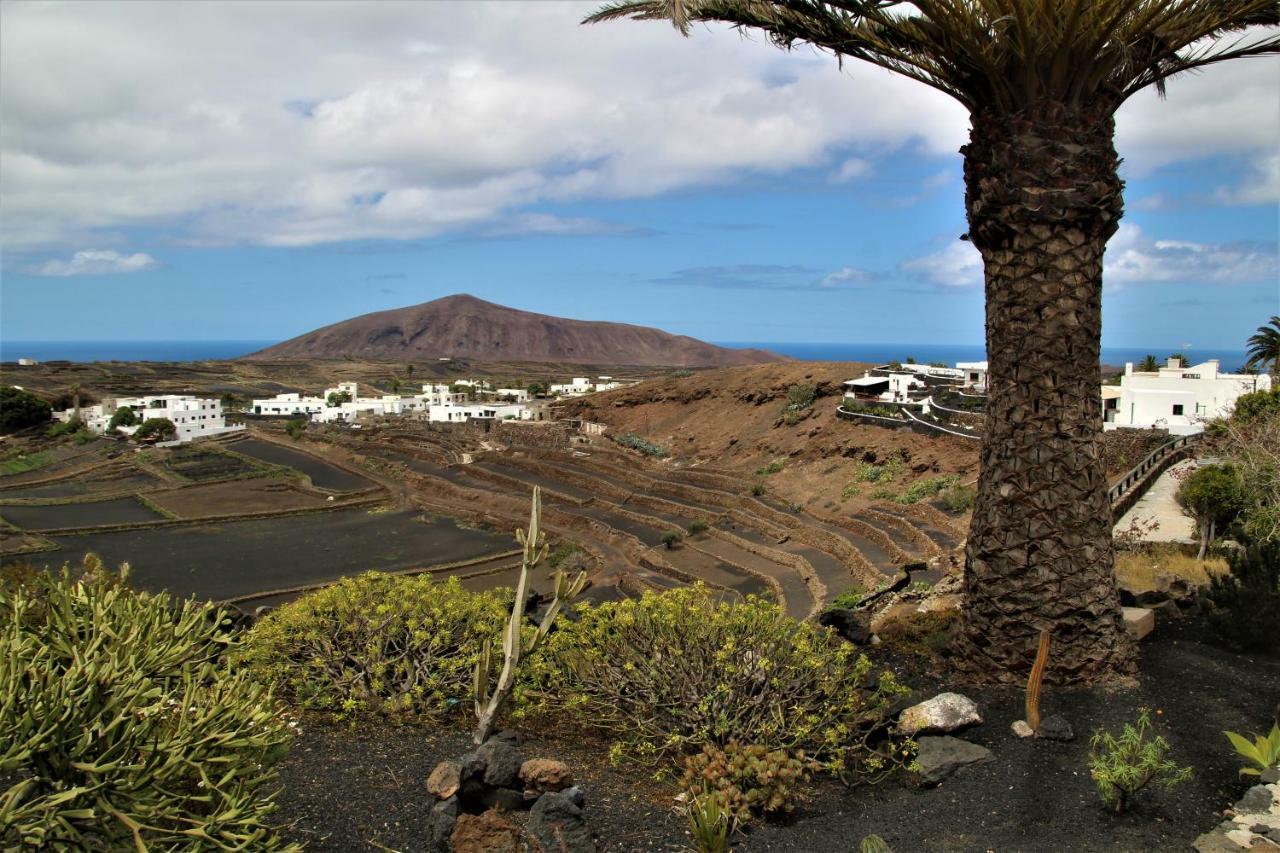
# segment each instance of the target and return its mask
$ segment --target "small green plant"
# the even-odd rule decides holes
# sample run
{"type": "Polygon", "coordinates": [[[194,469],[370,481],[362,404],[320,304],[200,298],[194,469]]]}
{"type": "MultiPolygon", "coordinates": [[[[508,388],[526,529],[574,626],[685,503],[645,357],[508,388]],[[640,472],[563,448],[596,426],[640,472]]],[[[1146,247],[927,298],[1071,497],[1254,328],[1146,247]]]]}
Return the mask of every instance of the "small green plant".
{"type": "Polygon", "coordinates": [[[756,476],[767,476],[781,472],[784,468],[786,463],[786,459],[775,459],[766,466],[758,468],[755,472],[756,476]]]}
{"type": "Polygon", "coordinates": [[[1191,779],[1192,767],[1180,768],[1168,758],[1170,747],[1163,737],[1151,734],[1150,709],[1141,707],[1136,727],[1127,723],[1118,737],[1102,729],[1095,731],[1090,742],[1089,769],[1105,804],[1119,813],[1124,811],[1137,793],[1152,783],[1167,789],[1191,779]]]}
{"type": "Polygon", "coordinates": [[[905,464],[899,458],[892,458],[883,464],[875,464],[864,462],[859,464],[854,475],[855,482],[862,482],[874,484],[887,484],[892,482],[901,474],[905,464]]]}
{"type": "Polygon", "coordinates": [[[939,497],[948,510],[958,513],[971,510],[976,499],[976,492],[974,488],[963,484],[955,484],[941,491],[939,497]]]}
{"type": "Polygon", "coordinates": [[[696,536],[706,532],[709,528],[708,523],[702,520],[695,520],[688,525],[687,532],[689,536],[696,536]]]}
{"type": "Polygon", "coordinates": [[[730,849],[729,839],[736,828],[734,819],[723,807],[719,798],[709,793],[702,792],[696,793],[688,792],[684,811],[696,853],[727,853],[730,849]]]}
{"type": "Polygon", "coordinates": [[[1271,731],[1266,736],[1254,733],[1254,739],[1252,743],[1245,737],[1235,732],[1225,731],[1224,734],[1240,756],[1256,765],[1243,768],[1239,771],[1241,775],[1259,776],[1263,771],[1280,767],[1280,724],[1273,724],[1271,731]]]}
{"type": "Polygon", "coordinates": [[[856,586],[835,597],[832,601],[831,608],[846,609],[853,609],[857,607],[865,597],[865,591],[859,587],[856,586]]]}
{"type": "Polygon", "coordinates": [[[660,541],[668,550],[673,549],[683,540],[684,534],[679,531],[669,531],[663,534],[660,541]]]}
{"type": "Polygon", "coordinates": [[[903,504],[913,504],[925,498],[930,497],[956,485],[959,480],[958,475],[942,475],[940,476],[917,481],[909,486],[901,495],[896,498],[897,502],[903,504]]]}
{"type": "Polygon", "coordinates": [[[861,493],[861,487],[854,483],[850,483],[843,488],[841,494],[841,499],[845,500],[849,498],[859,496],[861,493]]]}
{"type": "Polygon", "coordinates": [[[854,413],[897,419],[901,419],[901,412],[897,407],[863,403],[854,398],[846,398],[841,405],[845,410],[854,413]]]}
{"type": "Polygon", "coordinates": [[[793,812],[801,796],[801,786],[809,780],[812,764],[802,751],[771,750],[759,745],[743,745],[731,739],[723,748],[706,744],[701,751],[685,759],[681,786],[694,797],[710,797],[717,800],[721,809],[739,823],[745,823],[756,817],[765,817],[793,812]]]}
{"type": "Polygon", "coordinates": [[[859,845],[859,853],[893,853],[892,848],[879,836],[874,833],[863,838],[859,845]]]}
{"type": "Polygon", "coordinates": [[[871,491],[869,497],[874,500],[885,500],[896,501],[898,496],[894,490],[886,486],[879,486],[871,491]]]}
{"type": "Polygon", "coordinates": [[[300,440],[306,428],[306,420],[302,418],[294,418],[286,422],[285,427],[285,431],[289,436],[295,440],[300,440]]]}
{"type": "Polygon", "coordinates": [[[759,497],[765,495],[765,487],[764,482],[758,481],[752,485],[751,494],[754,496],[759,497]]]}

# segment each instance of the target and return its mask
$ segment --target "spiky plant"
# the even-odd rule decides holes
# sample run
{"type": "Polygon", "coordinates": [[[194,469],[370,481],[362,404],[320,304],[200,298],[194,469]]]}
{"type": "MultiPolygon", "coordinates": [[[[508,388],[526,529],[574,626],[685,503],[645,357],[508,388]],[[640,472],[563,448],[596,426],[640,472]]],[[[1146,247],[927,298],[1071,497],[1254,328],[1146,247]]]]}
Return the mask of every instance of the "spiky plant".
{"type": "Polygon", "coordinates": [[[624,0],[603,6],[587,22],[627,18],[668,21],[687,35],[693,22],[716,21],[763,32],[779,48],[808,44],[838,57],[869,62],[944,92],[969,109],[970,143],[963,148],[969,238],[984,260],[990,385],[979,484],[966,551],[964,626],[957,662],[973,676],[1015,683],[1028,673],[1041,629],[1052,629],[1057,650],[1048,676],[1056,681],[1104,679],[1133,672],[1135,652],[1123,626],[1113,568],[1107,481],[1098,445],[1102,420],[1098,399],[1103,252],[1124,211],[1114,138],[1114,113],[1127,99],[1151,85],[1161,90],[1170,76],[1228,60],[1278,52],[1280,40],[1248,28],[1280,24],[1276,0],[802,0],[624,0]]]}
{"type": "Polygon", "coordinates": [[[563,606],[578,596],[586,586],[586,572],[581,571],[571,580],[563,570],[553,574],[553,598],[536,629],[526,638],[522,632],[531,571],[547,557],[548,551],[545,534],[541,529],[541,500],[540,487],[534,486],[530,519],[528,530],[516,529],[516,539],[523,549],[521,569],[510,616],[503,637],[503,662],[497,681],[491,685],[493,659],[491,642],[485,641],[475,667],[473,681],[474,704],[478,721],[473,740],[478,746],[488,739],[515,683],[521,656],[532,652],[547,635],[563,606]]]}

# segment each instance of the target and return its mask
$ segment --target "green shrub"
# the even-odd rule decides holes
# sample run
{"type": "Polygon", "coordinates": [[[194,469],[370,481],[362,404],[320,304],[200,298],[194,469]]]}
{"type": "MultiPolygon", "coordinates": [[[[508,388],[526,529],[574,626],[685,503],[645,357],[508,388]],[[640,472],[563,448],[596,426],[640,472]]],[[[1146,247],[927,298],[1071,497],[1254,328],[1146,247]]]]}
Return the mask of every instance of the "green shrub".
{"type": "Polygon", "coordinates": [[[303,418],[294,418],[287,421],[284,428],[286,433],[295,440],[300,440],[307,426],[307,420],[303,418]]]}
{"type": "Polygon", "coordinates": [[[871,834],[862,839],[859,846],[859,853],[893,853],[892,849],[879,835],[871,834]]]}
{"type": "Polygon", "coordinates": [[[869,497],[874,500],[887,500],[896,501],[898,497],[897,493],[892,489],[886,486],[879,486],[870,492],[869,497]]]}
{"type": "Polygon", "coordinates": [[[904,464],[899,458],[893,458],[882,464],[860,463],[855,471],[854,478],[856,482],[863,482],[875,484],[887,484],[892,482],[903,472],[904,464]]]}
{"type": "Polygon", "coordinates": [[[751,597],[740,603],[719,602],[700,584],[577,610],[578,618],[550,636],[523,689],[530,706],[525,711],[565,714],[617,737],[612,756],[653,757],[736,740],[774,749],[807,749],[835,770],[874,775],[891,768],[892,762],[870,748],[872,735],[884,725],[892,703],[905,692],[890,672],[876,674],[871,660],[823,628],[787,617],[776,605],[751,597]]]}
{"type": "Polygon", "coordinates": [[[765,486],[763,482],[758,481],[752,485],[751,494],[757,497],[763,496],[765,492],[765,486]]]}
{"type": "Polygon", "coordinates": [[[81,578],[43,573],[24,584],[0,586],[0,748],[0,778],[10,786],[0,794],[0,847],[70,850],[173,849],[284,849],[266,822],[272,811],[273,766],[287,751],[292,728],[265,688],[227,665],[223,651],[231,644],[211,606],[128,590],[93,557],[81,578]]]}
{"type": "Polygon", "coordinates": [[[648,441],[633,433],[627,433],[614,438],[615,443],[638,451],[647,456],[658,458],[666,458],[669,454],[666,448],[648,441]]]}
{"type": "Polygon", "coordinates": [[[0,390],[0,431],[6,432],[48,423],[52,416],[52,410],[49,404],[27,391],[13,386],[2,386],[0,390]]]}
{"type": "Polygon", "coordinates": [[[134,439],[141,440],[154,437],[164,441],[172,440],[177,434],[176,426],[168,418],[147,418],[133,434],[134,439]]]}
{"type": "Polygon", "coordinates": [[[695,536],[706,532],[709,528],[708,523],[702,520],[695,520],[689,524],[687,529],[688,535],[695,536]]]}
{"type": "Polygon", "coordinates": [[[1280,416],[1280,388],[1273,388],[1269,390],[1258,391],[1243,395],[1236,399],[1232,412],[1232,419],[1247,423],[1280,416]]]}
{"type": "Polygon", "coordinates": [[[267,615],[246,636],[241,660],[259,680],[277,685],[283,695],[302,706],[346,716],[368,711],[426,719],[442,717],[450,712],[469,713],[473,670],[484,640],[497,637],[506,619],[510,598],[496,592],[469,593],[455,577],[438,584],[427,575],[400,578],[370,571],[307,595],[267,615]]]}
{"type": "Polygon", "coordinates": [[[729,853],[730,849],[729,839],[736,828],[736,823],[721,805],[718,798],[706,793],[688,794],[684,810],[693,842],[694,853],[729,853]]]}
{"type": "Polygon", "coordinates": [[[120,426],[134,426],[137,422],[137,417],[132,408],[125,406],[117,409],[110,419],[108,426],[108,431],[116,430],[120,426]]]}
{"type": "Polygon", "coordinates": [[[862,403],[854,398],[845,398],[842,405],[845,410],[853,413],[869,415],[895,419],[902,419],[901,410],[893,406],[862,403]]]}
{"type": "Polygon", "coordinates": [[[903,504],[913,504],[925,498],[934,496],[941,492],[958,484],[960,478],[956,475],[943,475],[935,477],[917,481],[909,486],[901,495],[896,498],[897,502],[903,504]]]}
{"type": "Polygon", "coordinates": [[[743,745],[731,740],[723,748],[710,744],[704,745],[701,751],[685,758],[681,788],[696,800],[708,795],[716,800],[719,808],[741,825],[757,817],[792,813],[802,796],[801,786],[810,779],[812,764],[801,750],[795,753],[780,749],[771,751],[760,745],[743,745]]]}
{"type": "Polygon", "coordinates": [[[790,411],[800,411],[810,408],[816,399],[816,389],[814,385],[808,384],[793,384],[788,389],[786,397],[787,401],[786,409],[790,411]]]}
{"type": "Polygon", "coordinates": [[[865,597],[865,591],[859,587],[856,586],[837,596],[832,600],[831,608],[839,609],[853,609],[857,607],[865,597]]]}
{"type": "Polygon", "coordinates": [[[784,468],[786,463],[786,459],[776,459],[767,465],[757,469],[755,473],[758,476],[767,476],[781,472],[784,468]]]}
{"type": "Polygon", "coordinates": [[[1126,723],[1119,738],[1102,729],[1095,731],[1090,742],[1090,772],[1106,805],[1118,813],[1123,812],[1140,790],[1153,783],[1167,789],[1190,779],[1192,771],[1190,767],[1180,768],[1168,758],[1170,747],[1161,736],[1150,736],[1150,709],[1141,708],[1136,727],[1126,723]]]}
{"type": "Polygon", "coordinates": [[[948,510],[959,513],[971,510],[976,500],[976,491],[973,487],[961,484],[955,484],[941,491],[939,497],[948,510]]]}
{"type": "Polygon", "coordinates": [[[660,541],[668,549],[672,549],[683,540],[684,536],[682,532],[678,531],[669,531],[663,534],[660,541]]]}
{"type": "Polygon", "coordinates": [[[1210,606],[1207,616],[1209,624],[1226,643],[1236,648],[1266,651],[1280,648],[1280,566],[1280,541],[1252,544],[1242,553],[1228,554],[1231,572],[1212,576],[1206,595],[1210,606]]]}

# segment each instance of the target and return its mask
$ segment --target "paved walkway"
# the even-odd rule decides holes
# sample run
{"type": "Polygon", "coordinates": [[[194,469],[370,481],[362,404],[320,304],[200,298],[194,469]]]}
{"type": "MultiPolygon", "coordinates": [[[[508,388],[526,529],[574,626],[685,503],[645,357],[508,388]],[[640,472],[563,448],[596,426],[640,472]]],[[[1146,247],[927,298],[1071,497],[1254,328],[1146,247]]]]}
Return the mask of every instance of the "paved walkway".
{"type": "Polygon", "coordinates": [[[1175,463],[1158,477],[1148,490],[1120,520],[1115,528],[1116,532],[1127,530],[1134,519],[1140,519],[1145,522],[1155,518],[1160,527],[1143,537],[1144,542],[1196,542],[1194,519],[1184,513],[1175,496],[1181,482],[1174,477],[1175,473],[1196,467],[1195,460],[1184,460],[1175,463]]]}

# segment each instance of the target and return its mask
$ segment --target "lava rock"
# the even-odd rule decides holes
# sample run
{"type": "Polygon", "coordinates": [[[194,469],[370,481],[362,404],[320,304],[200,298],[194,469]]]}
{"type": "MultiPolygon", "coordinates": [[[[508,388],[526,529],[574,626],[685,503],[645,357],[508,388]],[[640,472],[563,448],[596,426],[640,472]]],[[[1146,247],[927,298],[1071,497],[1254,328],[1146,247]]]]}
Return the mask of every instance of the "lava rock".
{"type": "Polygon", "coordinates": [[[1263,770],[1259,778],[1261,783],[1269,785],[1280,782],[1280,769],[1274,768],[1268,768],[1270,769],[1263,770]]]}
{"type": "Polygon", "coordinates": [[[818,624],[833,628],[837,634],[849,642],[858,645],[865,645],[870,642],[872,633],[870,624],[871,620],[868,614],[844,608],[831,608],[821,613],[818,618],[818,624]]]}
{"type": "Polygon", "coordinates": [[[442,800],[453,797],[461,786],[461,764],[456,761],[449,760],[438,763],[429,776],[426,784],[428,792],[442,800]]]}
{"type": "Polygon", "coordinates": [[[491,738],[477,749],[476,753],[485,763],[483,778],[485,785],[506,788],[517,786],[522,761],[514,746],[508,741],[491,738]]]}
{"type": "Polygon", "coordinates": [[[460,813],[460,807],[456,796],[450,798],[437,801],[432,808],[429,815],[429,829],[432,849],[438,851],[450,851],[450,840],[460,813]]]}
{"type": "Polygon", "coordinates": [[[561,793],[580,809],[585,808],[585,794],[583,790],[580,786],[575,785],[565,789],[561,793]]]}
{"type": "Polygon", "coordinates": [[[917,739],[918,750],[917,761],[920,767],[921,782],[926,785],[936,785],[965,767],[987,763],[994,760],[993,752],[983,747],[951,736],[928,736],[917,739]]]}
{"type": "Polygon", "coordinates": [[[478,798],[479,802],[487,808],[496,808],[506,811],[516,811],[525,809],[530,807],[531,801],[527,799],[523,791],[513,789],[505,787],[493,787],[485,790],[478,798]]]}
{"type": "Polygon", "coordinates": [[[971,725],[980,724],[982,719],[976,703],[959,693],[947,692],[908,708],[900,716],[896,730],[901,734],[910,735],[935,732],[952,732],[971,725]]]}
{"type": "Polygon", "coordinates": [[[521,831],[495,811],[487,811],[480,815],[463,814],[459,816],[450,839],[455,853],[521,853],[521,831]]]}
{"type": "Polygon", "coordinates": [[[550,792],[542,795],[533,806],[527,826],[531,849],[548,853],[593,853],[596,848],[581,809],[563,793],[550,792]]]}
{"type": "Polygon", "coordinates": [[[1250,788],[1236,805],[1235,809],[1238,813],[1249,814],[1260,814],[1268,812],[1271,808],[1273,797],[1271,790],[1265,785],[1260,784],[1250,788]]]}
{"type": "Polygon", "coordinates": [[[558,792],[573,784],[573,776],[568,766],[562,762],[551,759],[534,758],[524,762],[519,769],[519,778],[529,790],[545,792],[558,792]]]}
{"type": "Polygon", "coordinates": [[[1035,731],[1036,737],[1042,739],[1068,742],[1074,740],[1075,736],[1074,730],[1068,721],[1060,715],[1054,714],[1042,719],[1039,726],[1035,731]]]}

